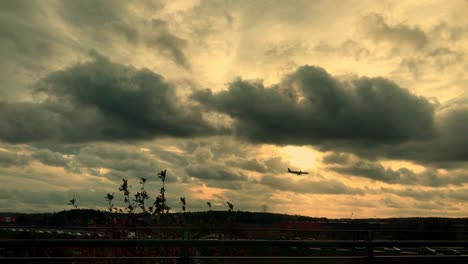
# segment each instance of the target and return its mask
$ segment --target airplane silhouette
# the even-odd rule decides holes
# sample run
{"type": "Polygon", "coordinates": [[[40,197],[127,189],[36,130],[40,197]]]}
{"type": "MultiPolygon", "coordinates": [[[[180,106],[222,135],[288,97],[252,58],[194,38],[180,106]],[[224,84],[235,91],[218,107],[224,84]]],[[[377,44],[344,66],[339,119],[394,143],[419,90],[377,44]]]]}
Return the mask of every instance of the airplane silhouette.
{"type": "Polygon", "coordinates": [[[297,174],[297,175],[306,174],[310,174],[307,172],[302,172],[301,170],[297,171],[290,170],[290,168],[288,168],[288,173],[297,174]]]}

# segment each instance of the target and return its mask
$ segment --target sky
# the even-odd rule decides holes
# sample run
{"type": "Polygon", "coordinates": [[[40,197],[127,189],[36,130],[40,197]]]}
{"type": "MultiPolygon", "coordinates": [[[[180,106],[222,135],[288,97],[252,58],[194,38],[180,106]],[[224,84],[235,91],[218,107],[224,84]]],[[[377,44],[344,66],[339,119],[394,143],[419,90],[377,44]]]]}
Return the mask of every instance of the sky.
{"type": "Polygon", "coordinates": [[[0,2],[0,200],[0,211],[21,212],[54,212],[69,209],[68,201],[74,197],[79,208],[106,209],[106,193],[115,192],[115,206],[124,207],[123,194],[118,189],[123,179],[127,179],[133,193],[140,190],[139,178],[148,178],[146,188],[153,201],[162,186],[156,172],[167,169],[166,195],[173,212],[181,211],[180,197],[186,196],[188,211],[208,211],[207,202],[211,202],[213,210],[227,210],[228,200],[240,211],[263,211],[265,207],[270,212],[333,218],[404,217],[412,216],[467,217],[468,193],[468,2],[464,0],[443,1],[431,0],[376,1],[372,0],[274,1],[203,0],[137,1],[115,0],[48,1],[4,0],[0,2]],[[287,174],[287,168],[310,172],[306,175],[287,174]]]}

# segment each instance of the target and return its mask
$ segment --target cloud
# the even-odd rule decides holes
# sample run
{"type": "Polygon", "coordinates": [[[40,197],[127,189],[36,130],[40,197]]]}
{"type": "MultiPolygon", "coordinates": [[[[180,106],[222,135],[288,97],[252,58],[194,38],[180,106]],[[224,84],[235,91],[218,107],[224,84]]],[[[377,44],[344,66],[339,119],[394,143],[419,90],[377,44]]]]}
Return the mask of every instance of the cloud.
{"type": "Polygon", "coordinates": [[[140,171],[144,172],[148,175],[155,175],[156,171],[161,170],[162,168],[155,158],[133,146],[122,144],[117,145],[111,144],[94,144],[92,145],[85,145],[81,146],[79,152],[74,156],[74,160],[79,164],[85,168],[96,168],[94,169],[104,168],[127,173],[130,171],[140,171]]]}
{"type": "Polygon", "coordinates": [[[363,45],[351,39],[349,39],[338,45],[333,45],[321,42],[314,47],[314,50],[317,52],[329,54],[333,54],[341,56],[349,56],[354,58],[354,60],[361,60],[366,58],[371,55],[370,51],[363,45]]]}
{"type": "Polygon", "coordinates": [[[191,70],[191,64],[185,50],[190,42],[176,35],[170,31],[168,25],[164,20],[158,19],[151,19],[136,22],[131,22],[115,21],[106,25],[103,29],[104,33],[109,34],[109,40],[113,39],[117,41],[125,40],[129,43],[137,47],[142,46],[148,48],[153,52],[160,54],[169,59],[178,65],[188,70],[191,70]]]}
{"type": "Polygon", "coordinates": [[[320,150],[329,150],[349,152],[370,159],[384,158],[410,160],[422,163],[434,163],[468,161],[466,131],[468,131],[467,123],[463,121],[468,115],[468,101],[463,98],[441,105],[426,98],[414,95],[407,90],[384,78],[356,78],[340,81],[329,74],[322,68],[310,66],[303,66],[284,78],[282,82],[266,87],[259,81],[247,81],[238,79],[230,83],[227,90],[214,93],[209,89],[197,91],[191,96],[208,110],[224,114],[233,119],[233,129],[237,137],[256,143],[270,143],[280,145],[314,145],[320,150]]]}
{"type": "Polygon", "coordinates": [[[346,175],[350,175],[367,178],[373,180],[392,184],[415,185],[437,187],[441,187],[450,185],[461,186],[466,183],[468,183],[468,173],[461,171],[450,171],[445,174],[441,174],[438,170],[427,168],[421,172],[415,172],[406,168],[393,169],[391,168],[385,168],[381,163],[364,160],[360,160],[356,162],[351,162],[343,166],[334,166],[329,168],[330,170],[346,175]]]}
{"type": "MultiPolygon", "coordinates": [[[[194,177],[202,180],[215,181],[220,181],[228,183],[238,182],[247,181],[248,177],[242,173],[236,172],[231,171],[227,169],[224,169],[220,166],[214,166],[216,165],[208,166],[193,165],[188,167],[185,171],[190,177],[194,177]]],[[[233,185],[231,185],[231,188],[237,188],[233,185]]]]}
{"type": "Polygon", "coordinates": [[[176,36],[172,34],[166,33],[157,37],[154,41],[155,45],[162,50],[163,54],[165,54],[175,62],[180,65],[187,69],[192,68],[189,61],[182,49],[184,47],[187,45],[187,41],[176,36]]]}
{"type": "Polygon", "coordinates": [[[30,160],[28,156],[26,155],[19,154],[13,153],[6,151],[4,151],[0,149],[0,165],[6,167],[10,167],[23,166],[28,164],[30,160]]]}
{"type": "Polygon", "coordinates": [[[308,53],[309,53],[309,48],[306,43],[297,42],[293,42],[287,41],[289,42],[280,43],[276,43],[265,48],[264,53],[263,51],[264,55],[267,59],[279,59],[283,60],[288,58],[293,57],[299,54],[304,55],[308,53]]]}
{"type": "Polygon", "coordinates": [[[230,160],[226,161],[226,164],[230,166],[239,168],[247,170],[260,172],[262,173],[267,171],[267,168],[255,158],[251,159],[238,159],[230,160]]]}
{"type": "Polygon", "coordinates": [[[428,37],[423,30],[416,26],[410,26],[406,24],[402,23],[394,25],[390,25],[387,23],[382,15],[375,13],[371,13],[366,15],[362,18],[365,33],[376,42],[387,42],[393,44],[396,49],[403,46],[408,46],[415,50],[421,49],[425,47],[428,43],[428,37]]]}
{"type": "Polygon", "coordinates": [[[456,25],[452,25],[448,23],[446,22],[448,21],[442,21],[432,28],[430,32],[431,35],[436,37],[446,42],[455,43],[461,41],[465,39],[466,41],[466,32],[468,32],[468,27],[466,24],[456,25]]]}
{"type": "Polygon", "coordinates": [[[210,90],[198,91],[192,96],[209,109],[226,114],[235,119],[235,130],[238,136],[245,138],[253,142],[284,144],[315,144],[328,140],[346,141],[358,145],[370,145],[396,143],[418,138],[424,138],[430,136],[434,131],[433,115],[434,107],[425,99],[411,94],[394,83],[381,78],[359,78],[347,83],[338,81],[321,68],[310,66],[303,66],[292,74],[286,77],[282,83],[267,88],[260,82],[243,81],[239,79],[229,84],[228,90],[213,94],[210,90]]]}
{"type": "Polygon", "coordinates": [[[32,154],[32,157],[44,164],[52,166],[58,166],[62,167],[66,166],[69,162],[61,153],[51,151],[48,149],[42,149],[32,154]]]}
{"type": "Polygon", "coordinates": [[[280,173],[284,172],[286,167],[291,167],[291,165],[280,157],[273,157],[260,161],[256,158],[235,158],[227,159],[224,163],[232,167],[249,171],[252,171],[260,173],[280,173]]]}
{"type": "Polygon", "coordinates": [[[387,146],[380,149],[373,150],[385,153],[389,158],[404,158],[430,165],[446,167],[455,162],[464,162],[468,161],[468,153],[466,150],[468,146],[468,138],[465,136],[468,131],[468,125],[465,121],[468,116],[468,98],[461,96],[455,99],[457,100],[450,101],[438,107],[434,117],[436,121],[437,133],[431,140],[412,141],[396,146],[387,146]]]}
{"type": "Polygon", "coordinates": [[[326,164],[345,164],[349,162],[351,158],[351,157],[349,154],[345,153],[339,153],[333,152],[327,154],[322,158],[322,162],[326,164]]]}
{"type": "Polygon", "coordinates": [[[38,77],[42,76],[59,64],[68,56],[68,52],[73,49],[74,45],[72,41],[63,35],[62,28],[53,21],[54,15],[47,7],[53,7],[55,3],[47,3],[20,0],[16,1],[0,1],[0,36],[0,55],[2,59],[0,63],[0,77],[2,89],[0,89],[0,98],[7,100],[23,100],[29,96],[28,88],[38,77]]]}
{"type": "Polygon", "coordinates": [[[122,0],[118,0],[110,2],[95,0],[84,0],[79,2],[73,1],[68,1],[60,2],[60,6],[58,10],[63,18],[71,24],[82,27],[93,27],[119,20],[128,14],[127,9],[129,2],[122,0]]]}
{"type": "Polygon", "coordinates": [[[446,72],[452,72],[458,68],[465,62],[465,58],[466,56],[464,52],[446,47],[437,47],[432,49],[429,49],[425,52],[421,54],[417,53],[407,56],[401,59],[400,66],[397,70],[404,71],[408,70],[412,74],[414,79],[418,79],[419,80],[424,77],[429,77],[436,72],[440,75],[446,72]]]}
{"type": "Polygon", "coordinates": [[[385,188],[381,188],[382,192],[390,193],[399,196],[412,198],[416,200],[435,200],[440,199],[458,202],[462,202],[463,203],[468,202],[468,188],[446,189],[440,189],[424,190],[409,188],[399,189],[385,188]]]}
{"type": "Polygon", "coordinates": [[[312,181],[307,179],[293,180],[286,178],[281,178],[276,176],[270,175],[264,175],[258,183],[268,186],[276,190],[288,191],[290,192],[312,194],[333,194],[337,195],[350,194],[355,194],[362,195],[365,193],[363,189],[349,187],[339,181],[331,180],[312,181]]]}
{"type": "Polygon", "coordinates": [[[45,98],[40,103],[12,103],[0,102],[0,139],[10,142],[29,142],[45,140],[67,142],[77,142],[101,140],[144,139],[169,136],[180,137],[187,137],[209,135],[215,133],[216,129],[206,122],[197,109],[181,103],[175,92],[176,88],[161,76],[147,69],[139,69],[114,63],[100,55],[93,53],[91,62],[84,63],[73,66],[62,71],[53,72],[41,80],[35,87],[35,93],[45,98]]]}

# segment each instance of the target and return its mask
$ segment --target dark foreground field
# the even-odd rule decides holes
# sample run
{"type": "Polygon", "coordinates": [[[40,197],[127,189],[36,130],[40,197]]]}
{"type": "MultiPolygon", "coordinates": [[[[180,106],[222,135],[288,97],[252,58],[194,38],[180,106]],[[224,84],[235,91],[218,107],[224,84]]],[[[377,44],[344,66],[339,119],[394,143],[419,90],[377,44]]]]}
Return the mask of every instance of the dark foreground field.
{"type": "Polygon", "coordinates": [[[209,212],[178,214],[169,214],[160,216],[113,214],[89,210],[74,210],[55,214],[17,215],[15,223],[8,223],[0,227],[0,263],[7,263],[468,263],[468,240],[467,219],[424,218],[384,219],[336,219],[312,218],[263,213],[235,212],[209,212]]]}

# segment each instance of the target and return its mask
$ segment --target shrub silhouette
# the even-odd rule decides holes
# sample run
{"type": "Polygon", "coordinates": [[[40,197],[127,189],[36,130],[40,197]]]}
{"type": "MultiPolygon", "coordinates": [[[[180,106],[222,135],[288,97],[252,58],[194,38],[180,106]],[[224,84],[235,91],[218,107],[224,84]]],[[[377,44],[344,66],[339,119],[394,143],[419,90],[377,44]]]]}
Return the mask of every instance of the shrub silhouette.
{"type": "Polygon", "coordinates": [[[112,194],[108,193],[105,198],[105,199],[108,203],[108,209],[111,213],[114,209],[117,210],[117,208],[114,208],[114,205],[112,203],[113,198],[114,200],[114,191],[112,194]]]}
{"type": "Polygon", "coordinates": [[[128,183],[128,179],[122,179],[123,181],[122,185],[119,187],[119,191],[123,191],[124,193],[124,203],[127,204],[127,210],[129,213],[133,213],[135,210],[136,204],[132,203],[132,202],[130,199],[130,192],[128,183]]]}
{"type": "Polygon", "coordinates": [[[228,201],[227,202],[229,208],[228,210],[229,212],[233,211],[234,207],[234,205],[228,201]]]}
{"type": "Polygon", "coordinates": [[[167,170],[165,168],[165,170],[158,173],[157,175],[161,180],[163,185],[161,189],[160,190],[160,195],[157,196],[155,202],[153,203],[154,209],[153,214],[159,214],[168,213],[171,208],[166,204],[165,191],[165,183],[167,170]]]}
{"type": "Polygon", "coordinates": [[[186,205],[186,198],[184,197],[180,197],[180,199],[182,206],[183,213],[185,213],[186,205]]]}
{"type": "MultiPolygon", "coordinates": [[[[148,212],[145,206],[145,201],[149,199],[150,198],[145,189],[146,178],[141,178],[140,184],[142,185],[140,192],[137,192],[135,195],[135,200],[134,200],[137,204],[139,208],[141,208],[144,213],[146,213],[148,212]]],[[[152,209],[152,207],[151,207],[149,212],[151,213],[152,209]]]]}
{"type": "Polygon", "coordinates": [[[76,200],[74,196],[70,201],[69,199],[69,205],[74,206],[72,207],[77,208],[76,200]]]}

